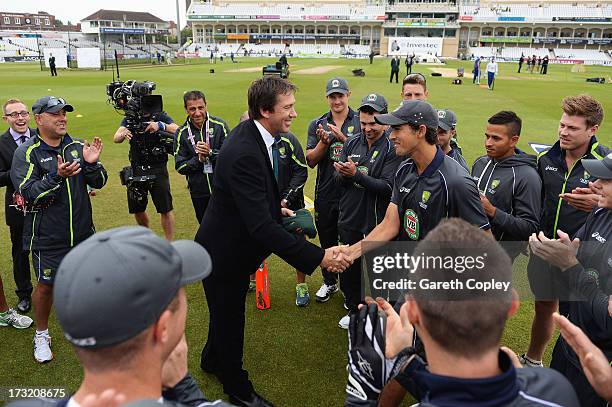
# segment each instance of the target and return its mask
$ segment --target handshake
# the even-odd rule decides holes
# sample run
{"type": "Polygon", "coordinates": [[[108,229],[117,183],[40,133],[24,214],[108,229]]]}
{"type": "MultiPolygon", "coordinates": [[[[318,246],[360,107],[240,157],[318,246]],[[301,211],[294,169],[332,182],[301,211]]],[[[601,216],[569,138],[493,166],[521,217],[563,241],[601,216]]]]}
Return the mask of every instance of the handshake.
{"type": "Polygon", "coordinates": [[[330,272],[339,273],[343,272],[347,268],[354,262],[354,257],[350,248],[349,245],[340,245],[325,249],[325,254],[321,262],[321,267],[327,268],[330,272]]]}

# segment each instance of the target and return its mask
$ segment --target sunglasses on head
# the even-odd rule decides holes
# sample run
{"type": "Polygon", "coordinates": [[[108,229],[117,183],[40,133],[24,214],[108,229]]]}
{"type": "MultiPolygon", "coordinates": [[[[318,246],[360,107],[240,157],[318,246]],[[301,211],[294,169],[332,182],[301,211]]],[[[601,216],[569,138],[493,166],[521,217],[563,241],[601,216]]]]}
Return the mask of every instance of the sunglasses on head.
{"type": "Polygon", "coordinates": [[[46,105],[47,108],[51,108],[57,106],[61,104],[67,104],[65,100],[63,98],[59,98],[51,97],[48,101],[46,105]]]}

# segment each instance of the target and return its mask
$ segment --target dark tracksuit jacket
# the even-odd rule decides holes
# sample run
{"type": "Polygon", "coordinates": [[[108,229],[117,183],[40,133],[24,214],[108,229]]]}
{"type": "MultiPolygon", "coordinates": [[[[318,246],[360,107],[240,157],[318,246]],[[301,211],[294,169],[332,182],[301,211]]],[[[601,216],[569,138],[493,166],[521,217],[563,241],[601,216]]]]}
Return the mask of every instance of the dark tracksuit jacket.
{"type": "MultiPolygon", "coordinates": [[[[585,222],[589,214],[573,207],[559,197],[560,193],[568,193],[579,187],[588,187],[589,181],[593,182],[597,179],[586,172],[580,160],[576,161],[572,167],[568,169],[565,160],[565,152],[561,150],[559,140],[552,147],[538,155],[537,169],[542,181],[542,206],[540,218],[540,228],[548,238],[557,238],[556,231],[559,229],[573,236],[585,222]]],[[[550,300],[562,298],[567,296],[567,274],[559,271],[537,256],[530,256],[528,271],[531,287],[538,300],[550,300]]],[[[598,143],[594,135],[583,159],[601,159],[609,153],[610,149],[598,143]]],[[[564,304],[561,311],[566,311],[564,304]]]]}
{"type": "MultiPolygon", "coordinates": [[[[565,271],[569,278],[569,286],[577,300],[569,302],[569,313],[567,317],[582,330],[597,347],[603,351],[608,360],[612,362],[612,318],[608,310],[609,298],[612,293],[612,210],[605,208],[596,208],[587,218],[585,223],[575,236],[581,241],[577,256],[579,263],[565,271]]],[[[561,335],[559,336],[553,352],[551,367],[560,371],[572,382],[579,397],[585,406],[606,406],[606,402],[595,393],[584,374],[577,356],[561,335]]]]}
{"type": "Polygon", "coordinates": [[[222,146],[229,132],[229,128],[226,122],[221,119],[211,115],[207,115],[209,133],[208,137],[211,154],[209,158],[213,167],[213,173],[204,173],[204,163],[200,162],[195,151],[195,144],[199,141],[207,142],[206,127],[206,121],[203,125],[202,129],[196,127],[189,118],[185,122],[177,131],[174,147],[175,169],[181,174],[186,176],[189,190],[192,197],[196,198],[209,197],[212,191],[213,175],[217,157],[222,146]]]}
{"type": "MultiPolygon", "coordinates": [[[[338,140],[333,139],[326,152],[317,165],[314,202],[315,212],[315,220],[320,242],[322,248],[328,248],[338,244],[338,225],[340,190],[335,174],[334,163],[339,161],[340,155],[344,144],[338,140]]],[[[331,112],[328,112],[311,121],[308,128],[306,150],[314,149],[319,141],[316,131],[320,122],[325,128],[325,123],[335,124],[331,112]]],[[[343,134],[349,138],[360,132],[359,114],[350,108],[347,117],[343,123],[337,124],[343,134]]],[[[337,284],[338,274],[322,269],[324,281],[327,285],[337,284]]]]}
{"type": "Polygon", "coordinates": [[[85,162],[83,158],[83,142],[72,138],[66,134],[57,148],[49,146],[36,134],[25,143],[19,146],[15,152],[11,169],[11,178],[16,190],[30,203],[39,204],[51,202],[49,206],[34,213],[26,213],[23,235],[25,250],[48,250],[70,248],[91,236],[95,231],[92,216],[92,210],[87,188],[101,189],[107,181],[107,173],[101,163],[91,164],[85,162]],[[79,161],[82,169],[79,174],[65,179],[57,175],[57,155],[62,155],[64,162],[79,161]]]}
{"type": "Polygon", "coordinates": [[[296,136],[290,133],[280,133],[280,139],[277,143],[279,151],[278,172],[278,177],[277,181],[280,197],[287,200],[287,207],[294,211],[305,207],[303,189],[308,176],[308,172],[304,152],[296,136]]]}
{"type": "Polygon", "coordinates": [[[388,138],[387,131],[369,149],[365,134],[359,134],[354,136],[346,142],[342,151],[340,161],[347,162],[349,157],[358,167],[355,175],[351,180],[336,173],[341,191],[339,220],[338,224],[340,229],[356,232],[362,235],[368,234],[383,219],[390,200],[393,184],[393,178],[401,161],[400,157],[396,156],[394,147],[388,138]]]}
{"type": "MultiPolygon", "coordinates": [[[[557,141],[551,148],[539,154],[537,168],[543,183],[542,208],[540,223],[540,227],[547,237],[556,238],[556,230],[561,229],[572,237],[584,223],[589,213],[578,210],[559,198],[559,194],[569,192],[578,187],[588,187],[588,182],[597,180],[585,171],[580,159],[575,163],[572,168],[568,169],[565,162],[565,155],[557,141]]],[[[595,136],[593,136],[586,154],[583,159],[601,159],[612,150],[598,143],[595,136]]]]}
{"type": "MultiPolygon", "coordinates": [[[[472,168],[472,175],[477,184],[478,190],[486,196],[497,209],[494,218],[489,218],[493,235],[498,241],[513,242],[527,242],[530,235],[539,231],[539,213],[541,205],[541,181],[536,169],[536,157],[528,155],[517,149],[516,154],[496,162],[485,155],[476,160],[472,168]]],[[[504,247],[510,256],[514,258],[525,248],[527,244],[506,243],[504,247]]]]}
{"type": "MultiPolygon", "coordinates": [[[[327,152],[317,164],[317,173],[315,189],[315,205],[320,202],[331,203],[337,204],[340,198],[340,192],[335,175],[334,163],[339,161],[341,153],[344,143],[334,139],[329,146],[327,152]]],[[[336,125],[333,121],[332,113],[328,112],[317,118],[312,120],[308,127],[307,144],[306,150],[314,149],[320,140],[316,137],[316,132],[319,123],[328,123],[336,125]]],[[[358,113],[349,108],[348,115],[344,123],[340,126],[343,134],[349,138],[355,134],[360,133],[360,125],[358,113]]]]}
{"type": "MultiPolygon", "coordinates": [[[[346,141],[339,161],[347,163],[349,156],[357,167],[356,175],[350,179],[342,176],[336,172],[341,191],[338,229],[340,242],[344,244],[353,244],[360,240],[376,226],[383,219],[391,197],[394,175],[401,161],[400,157],[396,156],[394,147],[388,138],[388,132],[385,132],[369,149],[365,134],[356,135],[346,141]]],[[[339,276],[342,289],[345,295],[347,306],[351,309],[356,309],[361,299],[361,259],[357,259],[354,263],[339,276]]]]}
{"type": "MultiPolygon", "coordinates": [[[[569,381],[560,374],[552,369],[542,368],[525,368],[515,369],[507,355],[500,350],[499,357],[499,366],[502,373],[494,377],[483,379],[463,379],[430,373],[425,362],[419,357],[413,358],[404,369],[394,378],[419,402],[413,406],[426,407],[495,407],[501,406],[512,407],[550,406],[579,407],[580,403],[569,381]]],[[[378,405],[378,400],[364,400],[348,393],[346,407],[374,407],[378,405]]]]}
{"type": "Polygon", "coordinates": [[[458,144],[453,138],[450,142],[451,150],[447,155],[454,159],[456,161],[469,172],[469,167],[464,157],[463,157],[461,148],[458,144]]]}

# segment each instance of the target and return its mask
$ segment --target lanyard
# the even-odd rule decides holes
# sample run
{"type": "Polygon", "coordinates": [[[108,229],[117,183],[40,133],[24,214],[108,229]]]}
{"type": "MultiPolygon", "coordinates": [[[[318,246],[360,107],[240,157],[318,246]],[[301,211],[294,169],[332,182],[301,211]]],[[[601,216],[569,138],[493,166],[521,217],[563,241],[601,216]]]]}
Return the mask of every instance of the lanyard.
{"type": "MultiPolygon", "coordinates": [[[[191,130],[191,125],[188,125],[187,128],[189,137],[188,137],[191,142],[191,143],[195,151],[196,141],[195,143],[195,138],[191,130]]],[[[208,117],[205,123],[206,144],[210,146],[209,122],[209,121],[208,117]]],[[[202,131],[200,128],[200,137],[202,140],[202,131]]]]}

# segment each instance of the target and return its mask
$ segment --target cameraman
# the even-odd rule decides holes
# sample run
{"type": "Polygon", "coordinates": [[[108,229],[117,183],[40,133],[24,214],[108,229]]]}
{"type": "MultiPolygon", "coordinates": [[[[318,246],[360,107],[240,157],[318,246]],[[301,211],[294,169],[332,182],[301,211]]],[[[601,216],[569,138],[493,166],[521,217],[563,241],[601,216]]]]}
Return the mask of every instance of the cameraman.
{"type": "MultiPolygon", "coordinates": [[[[129,213],[133,214],[138,224],[145,227],[149,227],[149,220],[146,210],[148,203],[148,194],[150,193],[157,212],[161,214],[161,224],[166,239],[172,241],[175,220],[172,211],[173,207],[167,166],[168,154],[156,155],[153,160],[144,157],[136,146],[131,131],[126,127],[127,121],[125,117],[116,132],[113,139],[115,143],[121,143],[127,139],[130,144],[129,158],[134,177],[155,175],[153,180],[141,183],[137,188],[144,194],[143,199],[135,200],[128,190],[128,205],[129,213]]],[[[164,112],[152,116],[145,129],[143,137],[158,137],[156,134],[159,130],[174,134],[178,128],[171,117],[164,112]]]]}

